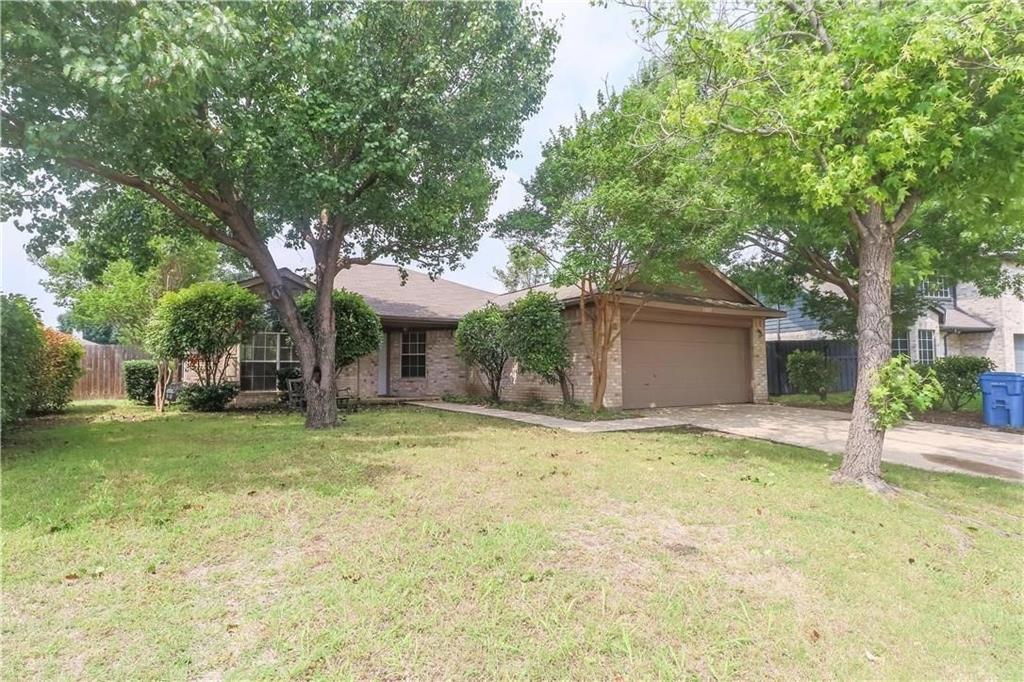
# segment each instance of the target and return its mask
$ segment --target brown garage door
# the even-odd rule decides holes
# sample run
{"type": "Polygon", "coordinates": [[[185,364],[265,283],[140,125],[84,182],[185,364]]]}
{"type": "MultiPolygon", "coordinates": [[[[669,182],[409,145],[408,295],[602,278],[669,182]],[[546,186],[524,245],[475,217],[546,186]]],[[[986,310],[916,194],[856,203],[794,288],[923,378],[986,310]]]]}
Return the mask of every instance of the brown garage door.
{"type": "Polygon", "coordinates": [[[749,372],[749,329],[742,328],[635,321],[624,326],[622,338],[623,404],[628,408],[750,402],[749,372]]]}

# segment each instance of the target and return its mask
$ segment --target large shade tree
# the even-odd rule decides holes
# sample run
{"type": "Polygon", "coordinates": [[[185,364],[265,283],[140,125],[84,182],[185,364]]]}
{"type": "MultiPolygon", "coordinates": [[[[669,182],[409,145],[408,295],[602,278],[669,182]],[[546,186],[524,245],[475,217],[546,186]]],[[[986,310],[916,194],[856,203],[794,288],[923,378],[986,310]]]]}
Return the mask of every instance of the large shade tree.
{"type": "Polygon", "coordinates": [[[747,200],[745,222],[775,225],[763,245],[803,259],[810,274],[841,289],[856,306],[859,371],[850,432],[837,479],[884,489],[879,463],[885,434],[868,399],[878,373],[890,356],[891,290],[898,242],[913,242],[977,253],[993,252],[1008,233],[1019,233],[1021,225],[1001,213],[1024,188],[1024,6],[1014,0],[861,3],[832,0],[790,0],[729,7],[709,0],[688,1],[650,7],[654,30],[662,30],[677,80],[663,121],[668,136],[706,136],[725,181],[747,200]],[[956,220],[913,220],[929,204],[955,208],[956,220]]]}
{"type": "Polygon", "coordinates": [[[355,262],[387,256],[401,263],[416,261],[435,273],[473,251],[502,167],[513,154],[523,121],[539,108],[557,36],[535,10],[516,3],[333,2],[329,3],[20,3],[4,8],[2,108],[5,179],[13,190],[5,194],[5,217],[31,214],[30,228],[38,232],[61,232],[64,212],[110,182],[139,191],[192,230],[239,253],[266,283],[270,300],[295,343],[305,381],[308,427],[335,425],[335,327],[331,297],[336,273],[355,262]],[[293,246],[310,248],[315,262],[316,324],[307,327],[279,273],[267,241],[279,233],[293,246]]]}

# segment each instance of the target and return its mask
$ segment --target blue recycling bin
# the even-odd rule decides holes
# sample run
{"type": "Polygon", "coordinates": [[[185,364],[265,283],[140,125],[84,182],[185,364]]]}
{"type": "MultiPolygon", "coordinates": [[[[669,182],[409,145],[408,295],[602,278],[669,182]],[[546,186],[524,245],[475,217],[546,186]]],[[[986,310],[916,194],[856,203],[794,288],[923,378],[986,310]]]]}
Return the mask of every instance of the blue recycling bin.
{"type": "Polygon", "coordinates": [[[1024,428],[1024,373],[1002,372],[987,372],[980,375],[979,382],[982,393],[982,410],[984,422],[991,426],[1024,428]]]}

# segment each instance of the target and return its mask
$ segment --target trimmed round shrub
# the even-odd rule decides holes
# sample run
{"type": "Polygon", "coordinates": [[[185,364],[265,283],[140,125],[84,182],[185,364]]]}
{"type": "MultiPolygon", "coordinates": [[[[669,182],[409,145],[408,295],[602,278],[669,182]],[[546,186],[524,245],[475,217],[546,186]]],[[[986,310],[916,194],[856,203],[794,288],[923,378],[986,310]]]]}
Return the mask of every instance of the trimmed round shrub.
{"type": "Polygon", "coordinates": [[[63,411],[69,403],[75,383],[84,372],[82,365],[84,349],[80,343],[70,335],[47,327],[43,332],[44,348],[37,381],[29,409],[32,413],[43,414],[63,411]]]}
{"type": "Polygon", "coordinates": [[[0,370],[2,374],[2,389],[0,393],[0,421],[5,426],[25,415],[31,403],[41,368],[45,345],[43,330],[31,302],[24,296],[10,294],[0,297],[0,370]]]}
{"type": "Polygon", "coordinates": [[[959,410],[980,393],[979,380],[979,374],[994,370],[995,364],[989,357],[965,356],[949,356],[935,361],[931,366],[943,391],[944,396],[951,409],[955,411],[959,410]]]}
{"type": "Polygon", "coordinates": [[[158,377],[157,361],[142,359],[140,360],[131,360],[124,362],[122,368],[125,391],[128,398],[140,404],[151,405],[155,404],[155,390],[158,377]]]}
{"type": "MultiPolygon", "coordinates": [[[[334,309],[336,329],[335,354],[335,369],[340,370],[363,356],[376,350],[380,343],[383,333],[379,316],[359,294],[344,290],[335,290],[332,295],[332,304],[334,309]]],[[[315,329],[315,308],[316,298],[314,292],[306,292],[297,297],[296,304],[305,323],[311,330],[315,329]]]]}
{"type": "Polygon", "coordinates": [[[789,383],[800,393],[817,394],[823,402],[826,398],[828,393],[838,377],[838,368],[819,351],[793,351],[787,358],[786,366],[789,383]]]}
{"type": "Polygon", "coordinates": [[[223,382],[208,385],[196,384],[190,384],[183,386],[178,394],[178,402],[182,404],[186,410],[204,412],[222,412],[226,407],[237,395],[239,391],[239,384],[223,382]]]}

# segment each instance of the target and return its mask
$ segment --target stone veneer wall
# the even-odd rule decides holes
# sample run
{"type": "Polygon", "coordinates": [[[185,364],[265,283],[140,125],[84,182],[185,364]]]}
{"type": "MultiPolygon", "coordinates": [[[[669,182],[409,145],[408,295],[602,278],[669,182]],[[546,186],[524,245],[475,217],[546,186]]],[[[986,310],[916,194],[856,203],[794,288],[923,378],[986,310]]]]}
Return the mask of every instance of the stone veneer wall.
{"type": "MultiPolygon", "coordinates": [[[[996,328],[992,333],[955,334],[959,353],[965,355],[983,355],[991,358],[996,365],[997,371],[1019,371],[1015,368],[1014,335],[1024,335],[1024,301],[1008,292],[998,297],[985,297],[972,285],[960,284],[957,288],[957,304],[959,308],[988,322],[996,328]]],[[[1003,267],[1008,274],[1024,274],[1024,266],[1007,265],[1003,267]]],[[[950,335],[951,344],[955,335],[950,335]]]]}

